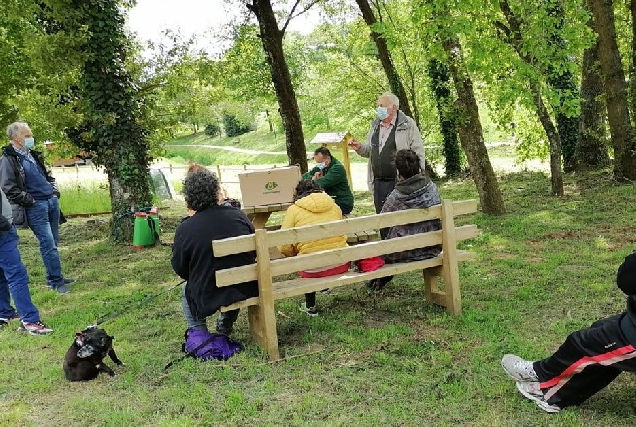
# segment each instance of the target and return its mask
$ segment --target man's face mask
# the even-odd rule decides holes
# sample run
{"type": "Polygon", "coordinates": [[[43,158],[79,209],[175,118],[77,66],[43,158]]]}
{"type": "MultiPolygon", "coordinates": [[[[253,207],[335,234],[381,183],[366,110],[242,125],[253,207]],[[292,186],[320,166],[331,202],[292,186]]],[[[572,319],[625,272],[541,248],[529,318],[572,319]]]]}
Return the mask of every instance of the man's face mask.
{"type": "Polygon", "coordinates": [[[24,144],[25,148],[26,148],[30,149],[34,147],[34,139],[33,137],[29,137],[24,139],[24,144]]]}
{"type": "Polygon", "coordinates": [[[318,162],[317,167],[321,170],[322,170],[327,166],[325,162],[324,161],[319,163],[318,162]]]}
{"type": "Polygon", "coordinates": [[[376,108],[376,112],[377,116],[380,120],[384,120],[385,119],[389,116],[388,109],[387,107],[383,107],[379,106],[376,108]]]}

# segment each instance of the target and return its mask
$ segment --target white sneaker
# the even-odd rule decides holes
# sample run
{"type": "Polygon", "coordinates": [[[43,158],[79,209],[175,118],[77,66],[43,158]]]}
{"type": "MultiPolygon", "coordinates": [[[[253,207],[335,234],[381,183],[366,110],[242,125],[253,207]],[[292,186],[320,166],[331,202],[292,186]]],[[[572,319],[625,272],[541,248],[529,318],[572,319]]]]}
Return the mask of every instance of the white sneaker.
{"type": "Polygon", "coordinates": [[[306,303],[302,303],[300,306],[300,311],[301,311],[312,317],[314,317],[318,316],[318,313],[315,307],[316,306],[308,307],[307,307],[306,303]]]}
{"type": "Polygon", "coordinates": [[[551,405],[544,400],[544,396],[541,390],[538,382],[516,382],[516,386],[520,393],[525,397],[534,402],[541,409],[548,413],[556,413],[560,412],[561,408],[555,405],[551,405]]]}
{"type": "Polygon", "coordinates": [[[525,360],[520,357],[513,354],[505,354],[501,360],[501,365],[506,373],[514,380],[524,382],[538,382],[538,378],[536,373],[533,368],[533,362],[525,360]]]}

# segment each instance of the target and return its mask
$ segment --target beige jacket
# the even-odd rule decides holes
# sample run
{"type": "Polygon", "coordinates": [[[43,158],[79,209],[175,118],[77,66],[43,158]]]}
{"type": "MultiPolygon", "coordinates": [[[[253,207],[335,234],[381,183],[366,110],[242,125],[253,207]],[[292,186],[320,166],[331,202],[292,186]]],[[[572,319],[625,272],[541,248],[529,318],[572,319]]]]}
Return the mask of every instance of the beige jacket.
{"type": "MultiPolygon", "coordinates": [[[[423,172],[425,169],[425,152],[422,139],[418,128],[414,120],[398,110],[396,122],[396,129],[395,138],[397,150],[410,149],[414,151],[420,159],[420,167],[423,172]]],[[[375,119],[371,124],[371,128],[366,138],[366,142],[362,144],[360,148],[357,152],[360,156],[369,158],[371,154],[371,139],[380,124],[380,119],[375,119]]],[[[373,171],[369,160],[368,167],[368,183],[369,191],[373,192],[373,171]]]]}

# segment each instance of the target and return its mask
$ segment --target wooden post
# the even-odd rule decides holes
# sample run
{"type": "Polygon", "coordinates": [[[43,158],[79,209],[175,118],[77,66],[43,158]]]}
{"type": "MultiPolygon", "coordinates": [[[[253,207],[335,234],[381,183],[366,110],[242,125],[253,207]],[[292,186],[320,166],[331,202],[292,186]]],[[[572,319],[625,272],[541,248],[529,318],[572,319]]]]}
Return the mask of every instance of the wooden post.
{"type": "Polygon", "coordinates": [[[454,221],[453,204],[452,200],[442,200],[442,250],[443,260],[442,271],[445,283],[446,301],[446,308],[452,314],[461,314],[461,294],[459,280],[458,264],[454,221]]]}
{"type": "Polygon", "coordinates": [[[169,171],[171,175],[173,172],[173,165],[171,164],[169,164],[169,171]]]}
{"type": "Polygon", "coordinates": [[[217,163],[216,169],[217,167],[217,178],[219,183],[223,182],[222,181],[221,170],[219,165],[217,163]]]}
{"type": "Polygon", "coordinates": [[[272,291],[272,278],[270,270],[270,262],[269,249],[267,243],[267,230],[260,229],[255,231],[255,238],[257,258],[257,265],[259,296],[259,305],[250,307],[249,314],[250,326],[254,339],[262,345],[267,351],[270,360],[276,360],[280,359],[277,334],[274,301],[272,291]]]}

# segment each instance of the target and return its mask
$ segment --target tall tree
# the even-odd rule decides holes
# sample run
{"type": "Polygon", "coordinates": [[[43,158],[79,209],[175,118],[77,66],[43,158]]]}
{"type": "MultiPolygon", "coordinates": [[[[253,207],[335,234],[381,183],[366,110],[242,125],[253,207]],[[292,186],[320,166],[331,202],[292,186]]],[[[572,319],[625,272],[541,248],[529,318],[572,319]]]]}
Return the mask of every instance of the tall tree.
{"type": "MultiPolygon", "coordinates": [[[[543,100],[540,87],[540,83],[536,77],[530,77],[529,86],[537,115],[543,127],[549,142],[550,148],[550,164],[551,174],[552,194],[559,195],[563,195],[563,183],[561,165],[561,143],[559,134],[550,116],[549,111],[543,100]]],[[[500,35],[504,41],[510,44],[524,62],[534,67],[539,65],[536,57],[528,52],[528,50],[524,45],[524,37],[522,31],[522,20],[513,12],[508,0],[500,0],[499,5],[507,21],[507,25],[497,20],[495,24],[500,31],[500,35]]]]}
{"type": "Polygon", "coordinates": [[[603,78],[609,123],[614,151],[614,177],[619,181],[636,181],[636,142],[633,128],[630,119],[629,103],[627,93],[627,85],[617,42],[613,5],[612,0],[590,0],[589,4],[593,13],[599,38],[599,58],[601,66],[601,74],[603,78]]]}
{"type": "MultiPolygon", "coordinates": [[[[140,101],[136,96],[136,89],[125,67],[129,44],[124,29],[125,20],[119,0],[47,0],[54,17],[65,31],[76,36],[77,48],[85,54],[77,95],[80,101],[77,105],[85,119],[76,129],[68,129],[69,136],[78,147],[95,154],[94,162],[104,167],[109,181],[113,218],[118,218],[121,214],[150,204],[152,200],[148,167],[151,160],[146,139],[146,132],[139,123],[140,101]]],[[[131,222],[113,221],[113,226],[120,237],[127,238],[132,234],[131,222]]]]}
{"type": "Polygon", "coordinates": [[[390,53],[387,42],[382,33],[382,22],[378,21],[368,1],[369,0],[356,0],[364,20],[369,27],[371,32],[371,36],[377,48],[378,56],[387,77],[391,90],[398,98],[400,102],[400,109],[409,116],[417,119],[413,115],[407,95],[390,53]]]}
{"type": "Polygon", "coordinates": [[[478,191],[483,213],[497,215],[505,213],[504,203],[494,171],[490,162],[484,141],[482,128],[472,82],[464,63],[461,46],[457,37],[448,33],[443,35],[442,45],[447,55],[449,67],[453,78],[457,94],[456,111],[458,115],[458,130],[462,146],[466,154],[470,169],[478,191]]]}
{"type": "Polygon", "coordinates": [[[436,100],[441,133],[443,140],[443,152],[445,160],[445,172],[448,177],[458,176],[461,172],[461,152],[457,135],[457,125],[456,123],[457,115],[453,113],[453,107],[454,103],[450,85],[451,77],[447,65],[436,59],[432,59],[429,63],[428,72],[430,79],[431,89],[436,100]]]}
{"type": "Polygon", "coordinates": [[[270,0],[253,0],[252,3],[246,3],[247,8],[256,16],[259,26],[261,41],[266,54],[272,78],[278,101],[279,109],[286,135],[286,148],[290,164],[298,164],[303,172],[307,170],[307,157],[300,114],[297,100],[283,49],[283,38],[290,20],[295,17],[294,13],[299,4],[300,0],[296,1],[282,29],[279,26],[270,0]]]}
{"type": "MultiPolygon", "coordinates": [[[[576,169],[581,170],[594,170],[609,166],[608,148],[605,141],[605,126],[606,108],[601,98],[603,91],[603,84],[600,73],[598,56],[599,44],[597,39],[589,48],[585,49],[583,56],[581,87],[581,111],[579,125],[579,133],[576,148],[576,169]]],[[[595,25],[591,14],[588,20],[588,26],[594,31],[595,25]]]]}
{"type": "Polygon", "coordinates": [[[563,157],[563,163],[564,171],[571,172],[575,169],[575,149],[578,136],[578,130],[579,116],[567,112],[567,105],[571,100],[576,99],[579,95],[578,85],[575,77],[568,67],[564,65],[572,61],[565,53],[565,46],[567,42],[562,34],[565,21],[565,13],[563,0],[547,0],[545,7],[547,15],[550,19],[548,42],[551,48],[559,57],[548,63],[547,70],[547,83],[557,91],[558,98],[553,102],[553,107],[556,111],[555,116],[563,157]]]}

